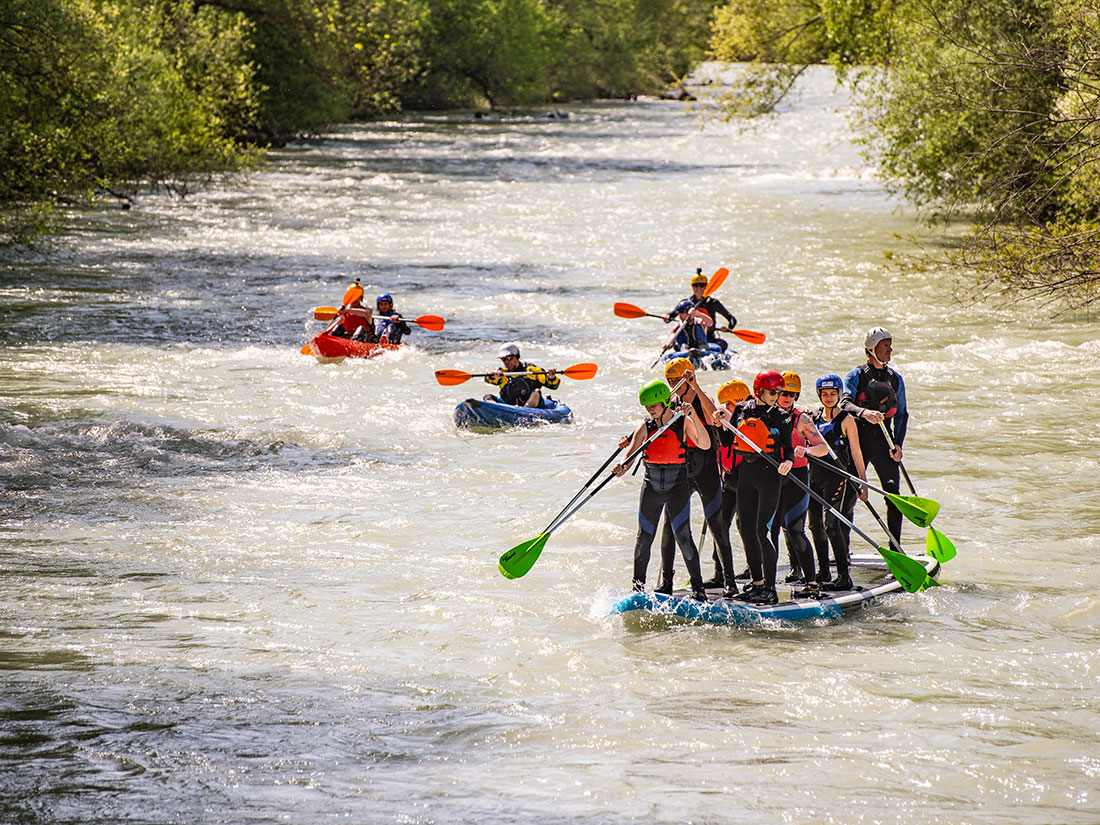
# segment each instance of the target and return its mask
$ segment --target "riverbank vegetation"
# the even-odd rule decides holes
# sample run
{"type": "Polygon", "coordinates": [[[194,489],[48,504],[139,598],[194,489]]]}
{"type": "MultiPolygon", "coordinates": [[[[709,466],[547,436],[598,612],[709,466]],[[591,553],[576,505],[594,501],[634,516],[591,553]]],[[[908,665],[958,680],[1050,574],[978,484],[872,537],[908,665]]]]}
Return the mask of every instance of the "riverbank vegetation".
{"type": "Polygon", "coordinates": [[[149,187],[183,191],[205,176],[244,169],[256,160],[258,148],[328,124],[411,108],[500,107],[599,97],[624,97],[657,90],[703,60],[714,0],[359,0],[4,0],[0,5],[0,179],[0,240],[23,240],[42,230],[54,206],[107,196],[127,205],[136,192],[149,187]]]}
{"type": "Polygon", "coordinates": [[[861,137],[889,186],[921,206],[930,220],[968,221],[973,227],[947,257],[976,273],[980,293],[1033,297],[1065,309],[1088,308],[1100,295],[1100,1],[1088,0],[732,0],[716,17],[710,48],[717,59],[750,62],[751,67],[725,101],[727,115],[751,115],[770,111],[790,89],[793,79],[811,63],[831,63],[855,93],[861,137]]]}

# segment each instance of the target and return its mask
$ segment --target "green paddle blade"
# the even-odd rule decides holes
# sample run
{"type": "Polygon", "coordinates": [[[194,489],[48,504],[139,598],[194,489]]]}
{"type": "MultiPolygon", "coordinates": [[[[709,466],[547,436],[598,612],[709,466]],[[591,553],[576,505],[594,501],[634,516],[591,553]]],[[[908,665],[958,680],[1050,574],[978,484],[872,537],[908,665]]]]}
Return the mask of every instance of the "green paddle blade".
{"type": "Polygon", "coordinates": [[[550,535],[547,531],[534,538],[521,543],[503,554],[499,559],[498,568],[502,575],[510,579],[516,579],[525,575],[531,568],[537,560],[550,535]]]}
{"type": "Polygon", "coordinates": [[[877,550],[884,559],[891,573],[907,592],[915,592],[929,586],[925,581],[930,579],[923,564],[914,559],[890,549],[879,546],[877,550]]]}
{"type": "Polygon", "coordinates": [[[887,497],[902,514],[913,523],[920,527],[929,527],[940,509],[940,504],[935,500],[913,496],[907,496],[896,494],[887,494],[887,497]]]}
{"type": "Polygon", "coordinates": [[[929,527],[926,537],[926,550],[927,554],[941,564],[951,560],[956,556],[957,552],[954,545],[947,536],[934,528],[929,527]]]}
{"type": "Polygon", "coordinates": [[[941,584],[930,576],[926,575],[925,579],[920,588],[921,590],[928,589],[928,588],[941,586],[941,584]]]}

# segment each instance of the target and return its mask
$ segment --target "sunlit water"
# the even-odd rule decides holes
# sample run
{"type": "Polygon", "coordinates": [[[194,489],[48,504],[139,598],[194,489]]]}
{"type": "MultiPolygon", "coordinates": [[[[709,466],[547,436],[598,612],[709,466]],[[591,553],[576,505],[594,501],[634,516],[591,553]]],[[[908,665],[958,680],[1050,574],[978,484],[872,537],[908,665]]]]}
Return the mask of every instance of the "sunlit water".
{"type": "MultiPolygon", "coordinates": [[[[3,257],[0,341],[0,760],[0,822],[385,823],[1095,823],[1100,821],[1100,587],[1097,576],[1100,324],[1079,317],[1049,325],[1035,308],[962,307],[950,298],[951,273],[909,273],[884,266],[884,251],[905,252],[918,227],[911,212],[888,198],[852,145],[829,78],[821,76],[778,117],[752,132],[696,119],[681,102],[602,103],[482,121],[463,114],[416,116],[336,130],[319,141],[277,151],[265,172],[185,199],[144,198],[134,210],[75,214],[54,250],[3,257]],[[937,590],[900,596],[842,623],[752,630],[626,621],[607,612],[629,583],[638,477],[616,481],[556,533],[529,576],[509,582],[495,570],[500,552],[538,533],[640,418],[636,395],[666,330],[658,321],[616,319],[610,306],[621,299],[661,313],[686,294],[689,275],[722,266],[733,273],[718,294],[745,327],[767,332],[765,346],[739,345],[732,375],[747,378],[763,367],[796,368],[805,380],[858,365],[864,328],[888,326],[913,412],[905,460],[920,493],[944,504],[936,525],[960,548],[937,590]],[[566,381],[556,395],[574,407],[575,425],[483,436],[455,430],[451,409],[486,386],[439,387],[433,369],[489,370],[506,339],[540,365],[599,362],[596,380],[566,381]],[[444,332],[414,331],[412,348],[377,359],[322,366],[297,351],[317,325],[306,321],[310,306],[336,303],[353,277],[396,294],[400,310],[446,316],[444,332]]],[[[731,374],[712,373],[702,383],[712,390],[731,374]]]]}

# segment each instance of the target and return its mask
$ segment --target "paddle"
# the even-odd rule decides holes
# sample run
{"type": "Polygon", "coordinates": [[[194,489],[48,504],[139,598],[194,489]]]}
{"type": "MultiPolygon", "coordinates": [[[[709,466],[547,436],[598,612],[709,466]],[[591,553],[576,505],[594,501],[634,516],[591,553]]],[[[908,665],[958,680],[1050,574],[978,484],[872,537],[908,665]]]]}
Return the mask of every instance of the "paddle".
{"type": "MultiPolygon", "coordinates": [[[[493,374],[489,373],[475,374],[455,369],[435,370],[435,376],[439,384],[446,386],[453,386],[461,384],[475,377],[485,377],[493,374]]],[[[562,370],[556,370],[556,373],[577,380],[587,380],[593,378],[597,373],[598,365],[594,363],[580,363],[562,370]]],[[[541,375],[547,374],[547,369],[537,371],[523,371],[503,372],[502,375],[511,376],[518,376],[541,375]]]]}
{"type": "MultiPolygon", "coordinates": [[[[713,276],[709,279],[701,297],[692,303],[692,310],[698,307],[702,300],[713,294],[724,282],[728,276],[729,272],[727,268],[722,267],[717,270],[713,276]]],[[[670,343],[674,341],[681,331],[686,323],[691,320],[691,314],[689,311],[686,318],[678,324],[677,328],[669,338],[670,343]]],[[[664,351],[663,349],[662,352],[653,363],[650,368],[656,366],[660,361],[664,351]]]]}
{"type": "MultiPolygon", "coordinates": [[[[611,462],[619,452],[618,451],[605,463],[573,499],[547,526],[539,535],[517,545],[501,555],[497,566],[501,574],[510,579],[520,578],[528,572],[537,560],[550,535],[570,518],[616,476],[612,474],[584,496],[584,491],[592,482],[611,462]]],[[[648,445],[661,435],[679,418],[683,415],[683,411],[677,411],[668,422],[657,430],[622,461],[624,465],[628,464],[641,454],[648,445]]]]}
{"type": "MultiPolygon", "coordinates": [[[[829,510],[844,524],[861,536],[876,549],[886,562],[887,567],[891,573],[907,592],[913,592],[940,584],[927,574],[923,564],[901,553],[881,546],[797,477],[788,475],[787,478],[829,510]]],[[[735,442],[747,444],[762,458],[774,467],[779,468],[779,463],[748,438],[738,437],[735,442]]],[[[723,419],[722,424],[725,428],[738,434],[738,430],[723,419]]]]}
{"type": "Polygon", "coordinates": [[[913,523],[920,527],[925,528],[929,526],[940,509],[940,504],[934,500],[912,496],[890,493],[860,478],[821,458],[807,453],[807,458],[832,471],[885,496],[901,512],[913,523]]]}
{"type": "MultiPolygon", "coordinates": [[[[957,555],[957,551],[953,543],[945,535],[934,528],[929,523],[928,528],[929,532],[926,536],[926,550],[929,555],[941,563],[951,560],[957,555]]],[[[899,466],[907,484],[912,493],[916,495],[914,486],[903,463],[899,461],[899,466]]],[[[883,422],[879,422],[880,427],[892,450],[896,447],[889,430],[883,422]]]]}
{"type": "MultiPolygon", "coordinates": [[[[619,317],[630,318],[652,317],[664,320],[664,316],[649,313],[634,305],[626,303],[619,302],[614,304],[614,314],[619,317]]],[[[766,339],[765,333],[749,330],[731,328],[727,326],[717,330],[729,333],[749,343],[756,344],[763,344],[766,339]]]]}
{"type": "MultiPolygon", "coordinates": [[[[423,315],[416,318],[402,318],[402,320],[416,324],[421,327],[432,331],[441,331],[444,327],[445,319],[437,315],[423,315]]],[[[334,307],[315,307],[312,311],[315,320],[326,321],[334,319],[340,310],[334,307]]]]}

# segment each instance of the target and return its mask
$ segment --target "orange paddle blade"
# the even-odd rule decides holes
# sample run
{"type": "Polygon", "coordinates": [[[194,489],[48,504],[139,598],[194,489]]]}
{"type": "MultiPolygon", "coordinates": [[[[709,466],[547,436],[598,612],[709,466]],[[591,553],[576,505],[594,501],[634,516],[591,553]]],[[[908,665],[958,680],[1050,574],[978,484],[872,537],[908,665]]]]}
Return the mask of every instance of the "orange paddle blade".
{"type": "Polygon", "coordinates": [[[311,345],[307,343],[300,349],[300,353],[304,355],[313,355],[311,345]]]}
{"type": "Polygon", "coordinates": [[[765,341],[765,335],[764,333],[751,330],[733,329],[728,331],[745,342],[756,344],[763,344],[765,341]]]}
{"type": "Polygon", "coordinates": [[[326,307],[320,306],[312,308],[312,313],[315,320],[326,321],[334,319],[338,313],[338,309],[334,307],[326,307]]]}
{"type": "Polygon", "coordinates": [[[729,274],[729,270],[723,267],[718,269],[708,281],[707,285],[704,291],[704,297],[708,297],[714,293],[725,281],[729,274]]]}
{"type": "Polygon", "coordinates": [[[648,314],[637,306],[627,303],[618,302],[614,304],[614,314],[619,317],[626,318],[639,318],[644,317],[648,314]]]}
{"type": "Polygon", "coordinates": [[[462,384],[474,376],[470,373],[454,369],[435,370],[435,376],[439,384],[446,386],[453,386],[462,384]]]}
{"type": "Polygon", "coordinates": [[[413,320],[413,322],[426,329],[433,331],[441,331],[444,327],[445,319],[440,316],[434,315],[422,315],[413,320]]]}
{"type": "Polygon", "coordinates": [[[561,374],[576,380],[586,380],[594,377],[598,369],[598,365],[594,363],[580,363],[572,366],[566,369],[561,371],[561,374]]]}

